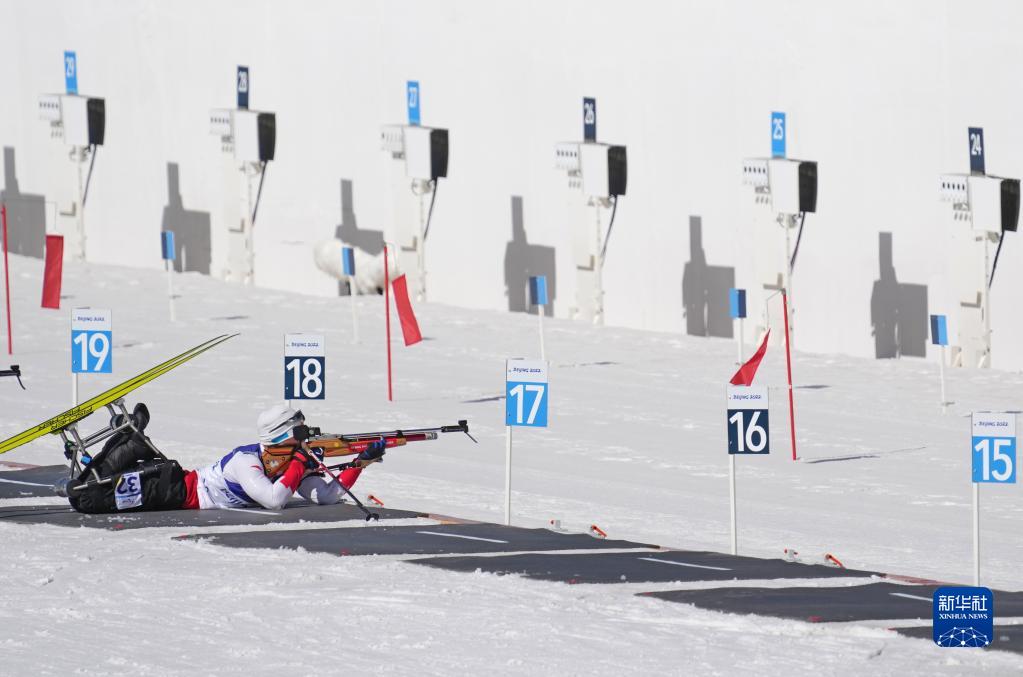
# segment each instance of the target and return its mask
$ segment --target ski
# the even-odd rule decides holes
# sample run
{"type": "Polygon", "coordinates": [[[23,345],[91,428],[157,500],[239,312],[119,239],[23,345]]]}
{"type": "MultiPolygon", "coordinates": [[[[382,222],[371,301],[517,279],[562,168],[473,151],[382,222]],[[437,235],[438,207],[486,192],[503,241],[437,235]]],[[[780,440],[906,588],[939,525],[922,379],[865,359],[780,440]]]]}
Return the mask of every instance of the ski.
{"type": "Polygon", "coordinates": [[[139,387],[163,375],[208,350],[232,338],[238,334],[224,334],[204,342],[115,386],[72,408],[20,433],[0,443],[0,454],[5,453],[47,434],[57,433],[90,415],[95,411],[118,400],[139,387]]]}

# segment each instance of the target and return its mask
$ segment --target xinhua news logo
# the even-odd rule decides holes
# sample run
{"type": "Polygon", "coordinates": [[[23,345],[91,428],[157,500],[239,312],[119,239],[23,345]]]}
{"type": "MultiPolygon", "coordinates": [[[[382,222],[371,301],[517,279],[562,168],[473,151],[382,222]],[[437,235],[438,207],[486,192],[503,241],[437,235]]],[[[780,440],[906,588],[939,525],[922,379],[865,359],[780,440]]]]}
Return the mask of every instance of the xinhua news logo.
{"type": "Polygon", "coordinates": [[[990,589],[983,587],[943,587],[936,590],[933,597],[933,640],[939,646],[948,648],[955,647],[985,647],[992,643],[994,618],[993,594],[990,589]]]}

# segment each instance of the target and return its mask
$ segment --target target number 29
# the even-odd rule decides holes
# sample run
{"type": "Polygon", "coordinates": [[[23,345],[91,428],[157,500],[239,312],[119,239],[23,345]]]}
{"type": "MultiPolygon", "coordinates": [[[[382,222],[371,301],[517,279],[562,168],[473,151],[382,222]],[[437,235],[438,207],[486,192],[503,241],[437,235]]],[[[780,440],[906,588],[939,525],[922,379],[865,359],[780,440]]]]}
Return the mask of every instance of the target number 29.
{"type": "Polygon", "coordinates": [[[288,357],[285,361],[285,399],[324,399],[325,395],[325,357],[288,357]]]}

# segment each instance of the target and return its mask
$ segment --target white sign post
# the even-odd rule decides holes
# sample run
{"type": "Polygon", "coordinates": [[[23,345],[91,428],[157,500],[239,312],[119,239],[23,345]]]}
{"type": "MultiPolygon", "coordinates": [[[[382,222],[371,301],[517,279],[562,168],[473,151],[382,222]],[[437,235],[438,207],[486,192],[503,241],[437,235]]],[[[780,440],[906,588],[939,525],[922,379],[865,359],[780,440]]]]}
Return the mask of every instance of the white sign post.
{"type": "Polygon", "coordinates": [[[729,465],[730,521],[731,529],[731,555],[737,555],[737,522],[735,468],[735,455],[740,454],[764,455],[769,453],[769,417],[768,388],[760,386],[733,386],[729,385],[726,398],[729,465]]]}
{"type": "Polygon", "coordinates": [[[284,351],[284,399],[290,402],[297,399],[325,399],[325,343],[323,334],[285,334],[284,351]]]}
{"type": "Polygon", "coordinates": [[[973,496],[973,543],[974,565],[974,586],[980,586],[980,538],[979,487],[981,483],[1015,484],[1017,460],[1016,447],[1016,415],[1009,413],[974,412],[972,416],[972,434],[971,441],[973,496]]]}
{"type": "Polygon", "coordinates": [[[78,373],[112,373],[112,312],[108,309],[76,308],[71,311],[71,360],[72,382],[72,405],[78,405],[78,373]]]}
{"type": "Polygon", "coordinates": [[[512,449],[512,426],[534,427],[547,427],[549,394],[548,371],[548,362],[541,360],[509,359],[506,363],[506,459],[505,524],[511,525],[511,471],[512,449]]]}

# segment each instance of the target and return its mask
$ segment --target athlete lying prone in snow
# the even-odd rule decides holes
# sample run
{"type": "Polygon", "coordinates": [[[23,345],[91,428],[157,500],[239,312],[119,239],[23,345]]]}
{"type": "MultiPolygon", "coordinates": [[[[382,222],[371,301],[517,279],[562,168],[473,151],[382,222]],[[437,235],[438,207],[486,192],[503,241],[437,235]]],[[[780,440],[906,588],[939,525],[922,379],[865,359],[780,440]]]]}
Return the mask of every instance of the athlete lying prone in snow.
{"type": "MultiPolygon", "coordinates": [[[[195,470],[185,470],[175,461],[162,458],[143,433],[150,417],[145,404],[138,404],[131,416],[136,432],[129,427],[111,437],[99,453],[90,460],[78,477],[68,482],[65,490],[74,509],[86,513],[106,513],[126,511],[261,507],[279,510],[296,492],[311,503],[332,504],[342,501],[344,490],[306,446],[299,444],[286,457],[280,454],[280,445],[306,440],[308,432],[302,413],[284,405],[277,405],[263,412],[257,420],[259,443],[237,447],[212,465],[195,470]],[[102,478],[115,478],[116,482],[101,483],[102,478]]],[[[355,464],[340,474],[340,482],[348,489],[355,483],[364,466],[381,459],[387,443],[382,439],[369,444],[359,455],[355,464]]]]}

